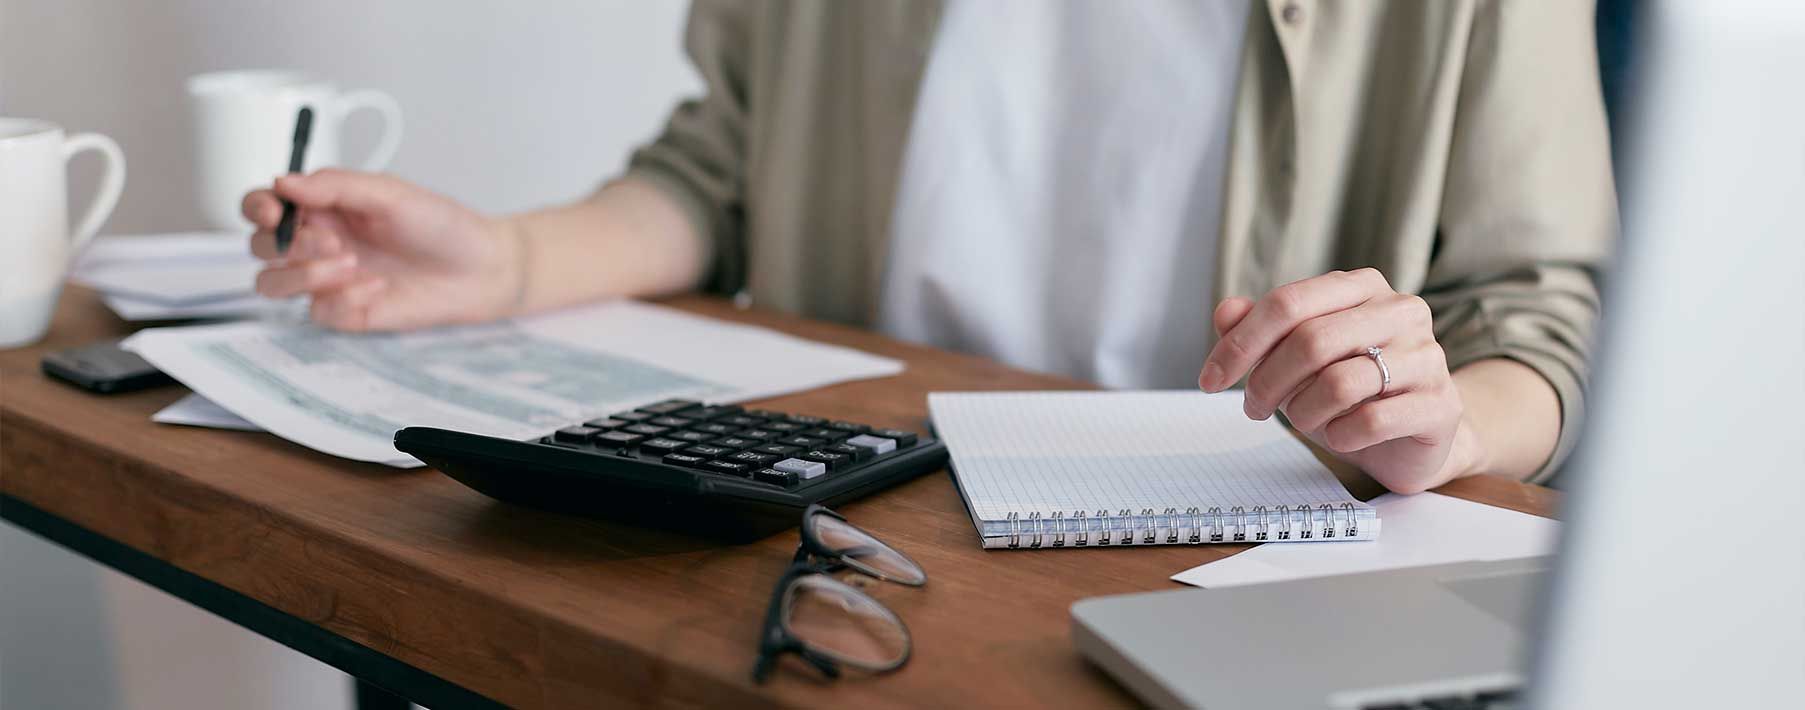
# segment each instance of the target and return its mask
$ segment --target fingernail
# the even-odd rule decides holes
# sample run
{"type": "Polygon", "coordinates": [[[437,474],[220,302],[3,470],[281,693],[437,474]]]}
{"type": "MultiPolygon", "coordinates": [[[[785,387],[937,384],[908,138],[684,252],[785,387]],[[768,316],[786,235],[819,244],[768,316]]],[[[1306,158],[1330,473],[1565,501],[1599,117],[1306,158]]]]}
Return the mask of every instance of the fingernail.
{"type": "Polygon", "coordinates": [[[1212,393],[1220,391],[1223,387],[1222,381],[1223,375],[1221,367],[1212,361],[1205,364],[1200,381],[1202,387],[1204,391],[1212,393]]]}

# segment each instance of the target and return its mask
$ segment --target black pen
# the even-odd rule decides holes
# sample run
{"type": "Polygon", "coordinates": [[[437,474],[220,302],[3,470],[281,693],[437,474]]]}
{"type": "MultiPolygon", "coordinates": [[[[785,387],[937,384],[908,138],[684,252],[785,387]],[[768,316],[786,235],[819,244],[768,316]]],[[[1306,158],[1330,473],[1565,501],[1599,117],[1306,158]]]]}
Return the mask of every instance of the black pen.
{"type": "MultiPolygon", "coordinates": [[[[288,168],[289,174],[302,172],[305,151],[309,141],[312,118],[311,108],[303,106],[297,116],[293,138],[291,155],[288,168]]],[[[292,240],[296,216],[296,207],[291,201],[281,200],[283,211],[275,232],[275,246],[278,254],[285,254],[292,240]]]]}

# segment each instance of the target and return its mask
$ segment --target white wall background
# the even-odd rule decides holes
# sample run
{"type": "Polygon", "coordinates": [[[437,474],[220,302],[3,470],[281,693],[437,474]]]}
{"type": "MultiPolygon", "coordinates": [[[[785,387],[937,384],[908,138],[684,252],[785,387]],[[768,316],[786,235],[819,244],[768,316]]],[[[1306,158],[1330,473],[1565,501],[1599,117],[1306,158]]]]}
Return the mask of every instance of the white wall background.
{"type": "MultiPolygon", "coordinates": [[[[116,233],[196,228],[189,115],[182,81],[191,74],[222,69],[276,67],[305,69],[336,80],[342,88],[379,87],[397,97],[406,113],[406,136],[390,171],[488,211],[517,210],[581,195],[618,170],[630,148],[654,133],[675,99],[700,87],[679,49],[685,4],[676,0],[557,0],[501,1],[363,0],[0,0],[0,113],[53,119],[71,129],[104,132],[120,142],[128,158],[127,190],[107,230],[116,233]]],[[[346,156],[359,159],[374,139],[375,118],[354,117],[346,156]]]]}
{"type": "MultiPolygon", "coordinates": [[[[514,211],[578,196],[616,172],[632,147],[653,134],[674,101],[700,87],[679,50],[685,4],[674,0],[534,0],[527,2],[400,0],[0,0],[0,114],[50,119],[74,131],[101,131],[121,143],[129,166],[124,196],[103,233],[131,233],[198,229],[184,78],[198,72],[234,68],[295,67],[336,79],[343,88],[376,87],[394,94],[406,113],[406,136],[390,171],[490,212],[514,211]]],[[[346,708],[348,683],[335,671],[7,525],[0,524],[0,708],[160,709],[165,708],[346,708]]],[[[374,141],[374,118],[349,128],[346,154],[355,160],[374,141]]],[[[96,170],[83,163],[74,169],[72,200],[86,201],[96,170]]]]}

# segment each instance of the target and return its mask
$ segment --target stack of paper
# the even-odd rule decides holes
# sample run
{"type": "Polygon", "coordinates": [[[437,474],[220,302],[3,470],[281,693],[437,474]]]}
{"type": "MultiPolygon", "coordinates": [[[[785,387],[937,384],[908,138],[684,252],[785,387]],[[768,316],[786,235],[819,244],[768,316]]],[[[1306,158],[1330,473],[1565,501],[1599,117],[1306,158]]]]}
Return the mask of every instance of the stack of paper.
{"type": "Polygon", "coordinates": [[[261,263],[249,253],[247,237],[242,233],[200,232],[192,233],[105,236],[94,239],[72,266],[70,280],[102,292],[105,303],[125,320],[160,320],[246,316],[280,306],[255,295],[254,282],[261,263]]]}

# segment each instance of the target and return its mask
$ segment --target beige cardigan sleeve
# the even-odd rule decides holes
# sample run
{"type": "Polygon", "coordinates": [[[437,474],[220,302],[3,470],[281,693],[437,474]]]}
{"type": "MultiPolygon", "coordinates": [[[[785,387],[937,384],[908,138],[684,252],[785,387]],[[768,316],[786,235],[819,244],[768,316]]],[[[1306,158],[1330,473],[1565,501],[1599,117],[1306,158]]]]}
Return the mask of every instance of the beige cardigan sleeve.
{"type": "Polygon", "coordinates": [[[661,188],[676,201],[698,233],[707,236],[713,244],[713,266],[704,283],[707,290],[731,294],[745,286],[745,198],[749,80],[753,4],[723,0],[696,0],[690,11],[684,37],[685,49],[704,83],[703,94],[678,104],[660,135],[632,155],[626,176],[661,188]]]}
{"type": "Polygon", "coordinates": [[[1591,2],[1498,2],[1479,3],[1459,95],[1437,241],[1423,293],[1436,315],[1435,327],[1452,369],[1483,358],[1505,357],[1530,366],[1551,383],[1561,402],[1562,428],[1556,452],[1530,480],[1542,483],[1552,476],[1574,446],[1584,409],[1587,363],[1600,306],[1596,278],[1613,245],[1616,232],[1615,197],[1606,124],[1598,77],[1591,2]]]}

